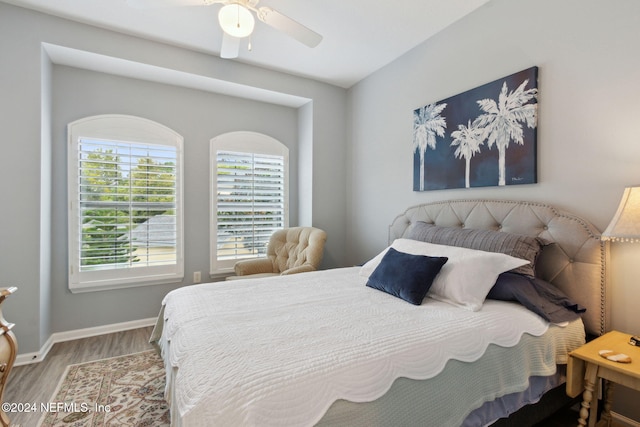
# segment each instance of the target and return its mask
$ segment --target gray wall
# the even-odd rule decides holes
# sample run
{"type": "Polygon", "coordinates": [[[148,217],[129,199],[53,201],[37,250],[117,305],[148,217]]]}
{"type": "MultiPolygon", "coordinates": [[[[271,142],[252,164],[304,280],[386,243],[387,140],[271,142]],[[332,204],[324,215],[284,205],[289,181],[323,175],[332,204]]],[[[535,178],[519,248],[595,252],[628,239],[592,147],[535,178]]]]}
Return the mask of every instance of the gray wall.
{"type": "MultiPolygon", "coordinates": [[[[297,129],[297,113],[296,109],[195,90],[132,79],[70,67],[55,65],[53,69],[52,161],[53,167],[52,184],[54,193],[52,223],[60,226],[55,227],[52,234],[52,247],[67,248],[67,179],[67,141],[66,124],[86,116],[113,113],[141,116],[158,122],[174,130],[184,137],[184,195],[185,283],[190,283],[193,271],[201,271],[204,279],[209,271],[209,200],[210,183],[209,142],[212,137],[238,129],[260,132],[273,137],[289,147],[292,163],[290,169],[291,191],[291,224],[297,224],[297,129]]],[[[129,316],[118,321],[133,320],[155,316],[163,296],[177,285],[165,285],[91,293],[69,294],[67,283],[68,258],[66,250],[54,250],[52,254],[52,305],[51,328],[53,332],[69,331],[84,327],[113,323],[113,307],[117,305],[119,314],[129,316]]]]}
{"type": "Polygon", "coordinates": [[[39,352],[53,333],[103,326],[156,316],[162,298],[169,290],[190,283],[193,271],[201,271],[205,278],[209,269],[208,217],[209,213],[209,139],[222,133],[239,130],[249,130],[268,134],[288,145],[292,154],[292,219],[323,228],[328,232],[324,267],[338,267],[344,259],[345,209],[346,90],[330,85],[246,65],[179,48],[132,37],[42,14],[0,2],[0,128],[3,132],[2,146],[5,161],[0,173],[1,190],[4,203],[0,215],[1,226],[0,284],[18,286],[19,290],[4,306],[4,316],[14,323],[21,354],[39,352]],[[185,279],[183,283],[71,295],[67,288],[66,149],[66,123],[82,117],[106,113],[132,114],[161,122],[185,137],[185,279]],[[116,75],[90,61],[77,66],[59,65],[59,58],[52,61],[42,43],[93,53],[188,74],[196,81],[219,81],[237,84],[241,90],[255,88],[304,98],[306,103],[300,106],[284,106],[226,94],[147,81],[158,76],[142,74],[136,79],[116,75]],[[297,185],[299,175],[306,180],[297,185]]]}
{"type": "MultiPolygon", "coordinates": [[[[581,215],[602,230],[613,216],[625,186],[640,184],[640,143],[637,129],[640,93],[640,3],[634,0],[616,0],[605,2],[594,0],[494,0],[351,88],[349,93],[350,145],[348,168],[349,184],[347,201],[348,219],[348,263],[366,262],[387,244],[387,225],[408,206],[430,201],[467,198],[498,198],[546,202],[581,215]],[[412,192],[412,110],[535,65],[539,68],[538,184],[502,188],[482,188],[424,192],[412,192]]],[[[613,244],[611,253],[612,327],[630,333],[640,334],[640,318],[637,314],[640,291],[636,281],[640,274],[640,249],[637,245],[613,244]]],[[[619,407],[620,402],[640,401],[640,396],[617,391],[616,410],[640,421],[640,409],[629,404],[619,407]]]]}

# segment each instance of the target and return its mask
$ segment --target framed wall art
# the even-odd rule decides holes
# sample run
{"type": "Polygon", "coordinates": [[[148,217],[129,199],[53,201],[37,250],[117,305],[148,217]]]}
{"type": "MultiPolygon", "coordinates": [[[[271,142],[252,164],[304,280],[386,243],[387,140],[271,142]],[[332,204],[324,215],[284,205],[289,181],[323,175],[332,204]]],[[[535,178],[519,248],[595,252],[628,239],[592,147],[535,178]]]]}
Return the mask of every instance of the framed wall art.
{"type": "Polygon", "coordinates": [[[532,67],[448,98],[421,107],[413,111],[413,145],[414,165],[413,191],[421,191],[444,189],[529,184],[537,182],[537,104],[538,90],[537,86],[538,68],[532,67]]]}

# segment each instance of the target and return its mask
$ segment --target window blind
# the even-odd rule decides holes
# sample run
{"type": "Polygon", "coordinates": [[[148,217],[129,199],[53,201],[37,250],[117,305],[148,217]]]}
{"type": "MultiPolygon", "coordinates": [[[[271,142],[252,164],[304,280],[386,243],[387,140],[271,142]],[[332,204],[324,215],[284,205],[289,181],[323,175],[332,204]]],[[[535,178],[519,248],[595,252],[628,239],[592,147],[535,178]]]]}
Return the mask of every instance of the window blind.
{"type": "Polygon", "coordinates": [[[217,231],[217,261],[258,257],[264,255],[270,237],[274,231],[285,227],[285,160],[283,156],[218,150],[216,159],[217,207],[216,217],[217,231]]]}
{"type": "Polygon", "coordinates": [[[142,143],[79,138],[77,163],[78,171],[78,215],[80,259],[79,266],[81,272],[175,264],[178,258],[177,247],[177,148],[173,146],[142,143]]]}

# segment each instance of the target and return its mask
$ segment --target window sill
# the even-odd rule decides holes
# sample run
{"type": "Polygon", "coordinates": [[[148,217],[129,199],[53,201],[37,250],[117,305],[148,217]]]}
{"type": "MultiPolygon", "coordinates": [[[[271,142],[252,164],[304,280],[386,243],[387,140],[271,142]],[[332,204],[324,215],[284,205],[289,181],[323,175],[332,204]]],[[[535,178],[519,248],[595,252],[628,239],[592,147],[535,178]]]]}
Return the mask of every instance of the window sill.
{"type": "Polygon", "coordinates": [[[235,273],[234,269],[225,269],[223,270],[218,270],[211,272],[209,272],[209,278],[215,281],[220,280],[220,279],[224,280],[226,277],[235,275],[235,273]]]}
{"type": "Polygon", "coordinates": [[[172,283],[181,283],[185,276],[172,276],[170,277],[156,277],[141,279],[135,282],[129,283],[111,283],[91,282],[79,284],[69,284],[69,288],[72,293],[83,293],[110,290],[132,288],[138,287],[158,285],[172,283]]]}

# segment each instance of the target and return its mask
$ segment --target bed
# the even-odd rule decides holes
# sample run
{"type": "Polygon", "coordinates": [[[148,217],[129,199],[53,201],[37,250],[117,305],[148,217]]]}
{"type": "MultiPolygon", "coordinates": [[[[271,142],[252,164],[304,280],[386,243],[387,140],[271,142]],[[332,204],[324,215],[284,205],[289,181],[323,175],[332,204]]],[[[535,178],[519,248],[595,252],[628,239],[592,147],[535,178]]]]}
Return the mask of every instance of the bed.
{"type": "Polygon", "coordinates": [[[605,248],[595,227],[585,220],[542,203],[488,200],[455,200],[413,206],[394,219],[389,228],[389,247],[360,267],[341,268],[293,276],[204,284],[181,288],[166,295],[151,339],[164,359],[167,377],[166,395],[174,426],[256,425],[343,426],[452,426],[517,425],[531,425],[564,402],[563,382],[567,353],[582,344],[588,335],[600,335],[607,330],[605,248]],[[563,296],[542,314],[496,291],[503,282],[507,291],[523,289],[511,280],[543,283],[547,292],[563,296]],[[511,250],[534,240],[540,244],[527,263],[505,251],[484,249],[483,245],[495,245],[498,239],[511,250]],[[420,273],[416,289],[404,286],[420,273]],[[425,291],[424,276],[432,280],[425,291]],[[518,240],[510,247],[503,239],[518,240]],[[525,413],[535,405],[534,417],[525,413]]]}

